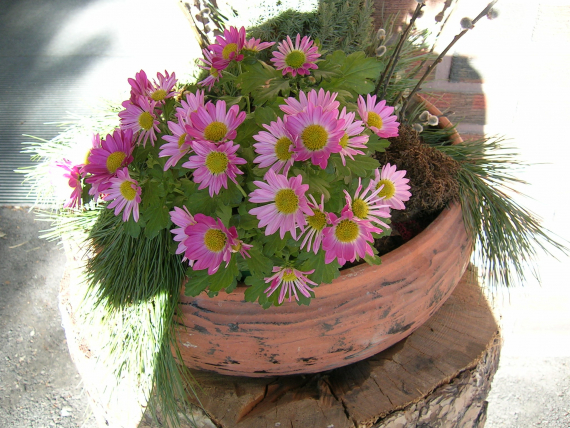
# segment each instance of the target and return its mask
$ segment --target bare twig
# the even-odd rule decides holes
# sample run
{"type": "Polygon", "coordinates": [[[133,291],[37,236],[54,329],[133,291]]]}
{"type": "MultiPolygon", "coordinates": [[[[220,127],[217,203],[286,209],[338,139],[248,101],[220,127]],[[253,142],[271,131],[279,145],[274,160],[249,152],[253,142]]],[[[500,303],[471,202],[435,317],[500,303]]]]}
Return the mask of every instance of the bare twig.
{"type": "MultiPolygon", "coordinates": [[[[405,113],[408,107],[409,101],[421,88],[421,86],[426,79],[432,72],[435,68],[442,60],[447,53],[464,34],[468,32],[470,27],[459,32],[449,44],[440,54],[428,68],[409,95],[403,105],[399,113],[400,119],[404,118],[405,113]]],[[[487,15],[487,14],[498,0],[494,0],[485,7],[482,11],[476,18],[472,20],[473,26],[478,20],[487,15]]]]}
{"type": "Polygon", "coordinates": [[[415,21],[419,15],[421,10],[425,5],[423,2],[418,4],[413,14],[409,24],[403,32],[395,49],[387,65],[377,83],[374,93],[378,93],[381,85],[383,86],[381,96],[380,94],[380,99],[384,98],[387,88],[389,82],[392,76],[395,67],[398,61],[402,46],[407,38],[410,31],[415,21]]]}

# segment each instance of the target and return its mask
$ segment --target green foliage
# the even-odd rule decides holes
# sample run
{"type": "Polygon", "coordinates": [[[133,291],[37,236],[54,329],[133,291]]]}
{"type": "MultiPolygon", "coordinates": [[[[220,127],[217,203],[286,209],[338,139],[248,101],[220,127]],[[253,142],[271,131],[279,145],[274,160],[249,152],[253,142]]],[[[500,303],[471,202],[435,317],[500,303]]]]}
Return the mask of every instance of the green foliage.
{"type": "Polygon", "coordinates": [[[483,277],[493,289],[501,285],[509,287],[518,282],[523,284],[529,272],[538,279],[538,272],[533,268],[538,249],[553,256],[552,249],[568,255],[568,247],[557,240],[553,234],[542,227],[536,215],[524,208],[513,199],[514,186],[525,183],[513,175],[516,168],[523,166],[517,160],[517,154],[511,149],[502,145],[503,140],[499,138],[485,138],[480,140],[454,145],[435,145],[439,150],[457,160],[461,166],[458,178],[460,186],[460,198],[464,222],[475,243],[475,259],[483,277]]]}

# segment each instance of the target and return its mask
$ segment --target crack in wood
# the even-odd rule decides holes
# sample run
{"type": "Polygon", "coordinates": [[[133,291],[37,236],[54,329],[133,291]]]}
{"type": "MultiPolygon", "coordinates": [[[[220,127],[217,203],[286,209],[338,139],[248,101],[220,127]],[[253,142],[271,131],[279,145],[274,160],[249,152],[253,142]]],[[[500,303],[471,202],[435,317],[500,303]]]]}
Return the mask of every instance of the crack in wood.
{"type": "MultiPolygon", "coordinates": [[[[323,382],[327,387],[330,394],[342,407],[344,411],[346,417],[348,421],[352,421],[354,425],[357,425],[356,421],[352,418],[344,400],[340,399],[337,396],[334,392],[332,385],[329,383],[327,379],[322,379],[323,382]]],[[[320,404],[319,407],[320,409],[320,404]]]]}

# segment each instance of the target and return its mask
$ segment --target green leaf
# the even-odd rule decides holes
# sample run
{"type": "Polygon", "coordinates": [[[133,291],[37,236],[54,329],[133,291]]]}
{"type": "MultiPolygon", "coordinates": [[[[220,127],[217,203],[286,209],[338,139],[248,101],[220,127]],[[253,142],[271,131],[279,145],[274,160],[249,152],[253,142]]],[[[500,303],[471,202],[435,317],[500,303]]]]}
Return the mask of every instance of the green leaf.
{"type": "Polygon", "coordinates": [[[264,280],[263,277],[253,275],[245,278],[245,283],[249,286],[245,291],[244,296],[246,301],[251,302],[255,302],[257,299],[261,305],[267,302],[267,297],[264,293],[264,290],[267,289],[268,285],[264,280]]]}
{"type": "Polygon", "coordinates": [[[185,286],[185,295],[194,297],[197,296],[209,286],[210,277],[207,272],[207,269],[201,270],[196,271],[189,267],[186,273],[188,280],[185,286]]]}
{"type": "Polygon", "coordinates": [[[262,239],[264,246],[263,253],[268,256],[271,256],[281,251],[285,246],[287,242],[288,238],[288,231],[283,240],[280,237],[279,231],[276,232],[268,236],[264,235],[262,239]]]}
{"type": "Polygon", "coordinates": [[[277,116],[272,108],[268,107],[257,107],[254,114],[255,121],[261,128],[265,124],[269,125],[273,121],[277,121],[277,116]]]}
{"type": "Polygon", "coordinates": [[[263,254],[260,249],[260,245],[254,243],[254,245],[248,252],[251,257],[245,259],[248,268],[251,273],[263,276],[267,276],[271,273],[273,266],[272,260],[264,255],[263,254]]]}
{"type": "Polygon", "coordinates": [[[263,129],[253,120],[246,119],[237,129],[237,135],[234,141],[235,143],[240,144],[242,150],[251,146],[254,141],[252,137],[263,129]]]}
{"type": "Polygon", "coordinates": [[[332,79],[328,82],[323,82],[321,86],[326,90],[331,90],[336,91],[344,89],[356,94],[366,94],[374,91],[374,80],[378,78],[383,69],[382,63],[373,58],[368,57],[361,51],[357,51],[346,57],[342,51],[336,51],[331,55],[327,56],[326,60],[340,65],[340,76],[332,79]]]}
{"type": "Polygon", "coordinates": [[[327,59],[318,63],[318,69],[312,70],[311,74],[318,80],[329,79],[340,76],[340,64],[333,61],[329,61],[327,59]]]}
{"type": "Polygon", "coordinates": [[[360,177],[366,177],[370,175],[370,172],[380,167],[380,163],[377,160],[367,156],[361,155],[355,155],[353,160],[346,158],[346,165],[352,172],[360,177]]]}
{"type": "Polygon", "coordinates": [[[242,93],[251,93],[253,97],[255,105],[261,105],[266,101],[270,100],[277,97],[281,91],[285,96],[288,95],[290,87],[288,79],[283,78],[281,71],[277,70],[266,64],[258,63],[250,67],[247,72],[241,74],[237,79],[237,84],[241,85],[242,93]]]}
{"type": "Polygon", "coordinates": [[[369,149],[374,151],[377,152],[385,152],[386,148],[388,148],[390,144],[390,141],[386,139],[381,139],[375,134],[369,135],[369,139],[366,145],[369,149]]]}
{"type": "Polygon", "coordinates": [[[215,198],[210,197],[209,193],[207,189],[202,189],[191,194],[185,204],[191,213],[194,215],[198,213],[202,213],[206,215],[212,216],[218,208],[217,202],[215,198]]]}
{"type": "Polygon", "coordinates": [[[224,261],[216,273],[210,276],[209,290],[214,292],[218,292],[223,289],[230,286],[235,282],[237,285],[237,280],[236,278],[239,273],[236,257],[236,253],[233,253],[227,268],[224,261]]]}
{"type": "Polygon", "coordinates": [[[381,262],[381,258],[376,255],[373,256],[367,255],[364,258],[364,260],[370,265],[381,265],[382,261],[381,262]]]}
{"type": "Polygon", "coordinates": [[[129,219],[127,222],[123,223],[123,228],[126,233],[133,238],[137,238],[140,234],[141,229],[141,225],[137,222],[135,222],[133,217],[131,215],[129,219]]]}
{"type": "MultiPolygon", "coordinates": [[[[335,260],[328,264],[325,264],[325,254],[323,250],[320,250],[317,254],[311,253],[309,255],[310,257],[303,262],[299,268],[302,271],[308,271],[313,269],[316,271],[309,275],[309,278],[318,284],[326,283],[330,283],[341,274],[339,271],[340,267],[339,263],[335,260]]],[[[308,256],[305,256],[300,259],[303,259],[308,256]]]]}
{"type": "Polygon", "coordinates": [[[225,226],[229,226],[230,220],[232,216],[232,208],[229,206],[222,203],[218,203],[219,207],[215,212],[215,216],[222,220],[222,221],[225,226]]]}
{"type": "Polygon", "coordinates": [[[144,231],[146,237],[150,239],[156,237],[161,230],[169,227],[171,223],[170,218],[169,211],[168,207],[164,204],[163,200],[159,200],[159,203],[149,207],[144,211],[144,218],[146,223],[144,231]]]}
{"type": "Polygon", "coordinates": [[[312,170],[307,171],[296,168],[293,170],[294,174],[301,174],[303,178],[303,184],[308,184],[309,188],[308,192],[313,195],[320,194],[324,194],[326,199],[330,199],[330,194],[329,190],[330,186],[329,182],[325,179],[321,177],[312,170]]]}
{"type": "Polygon", "coordinates": [[[248,230],[253,229],[258,227],[259,221],[255,216],[245,213],[247,214],[240,214],[240,216],[239,225],[241,229],[248,230]]]}
{"type": "Polygon", "coordinates": [[[219,201],[226,205],[237,205],[241,203],[243,198],[242,194],[233,181],[228,180],[228,189],[221,189],[220,193],[216,197],[219,201]]]}

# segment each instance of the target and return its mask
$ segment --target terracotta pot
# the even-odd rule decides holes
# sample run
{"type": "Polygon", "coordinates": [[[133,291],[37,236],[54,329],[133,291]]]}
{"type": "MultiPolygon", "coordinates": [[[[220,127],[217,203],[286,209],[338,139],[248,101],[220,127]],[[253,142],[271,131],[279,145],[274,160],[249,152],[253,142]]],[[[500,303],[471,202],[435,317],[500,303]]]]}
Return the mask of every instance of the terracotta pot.
{"type": "MultiPolygon", "coordinates": [[[[324,284],[315,289],[316,296],[308,307],[292,303],[264,310],[259,304],[246,302],[244,298],[245,287],[239,287],[229,295],[223,292],[213,299],[203,294],[194,298],[182,296],[180,305],[182,326],[178,328],[179,342],[183,361],[188,367],[231,375],[257,377],[321,372],[356,362],[380,352],[406,337],[428,320],[450,295],[465,271],[471,254],[471,242],[465,230],[460,205],[455,204],[445,209],[424,231],[397,249],[383,256],[381,266],[361,265],[341,271],[341,276],[330,284],[324,284]]],[[[442,113],[430,105],[431,114],[442,113]]]]}

